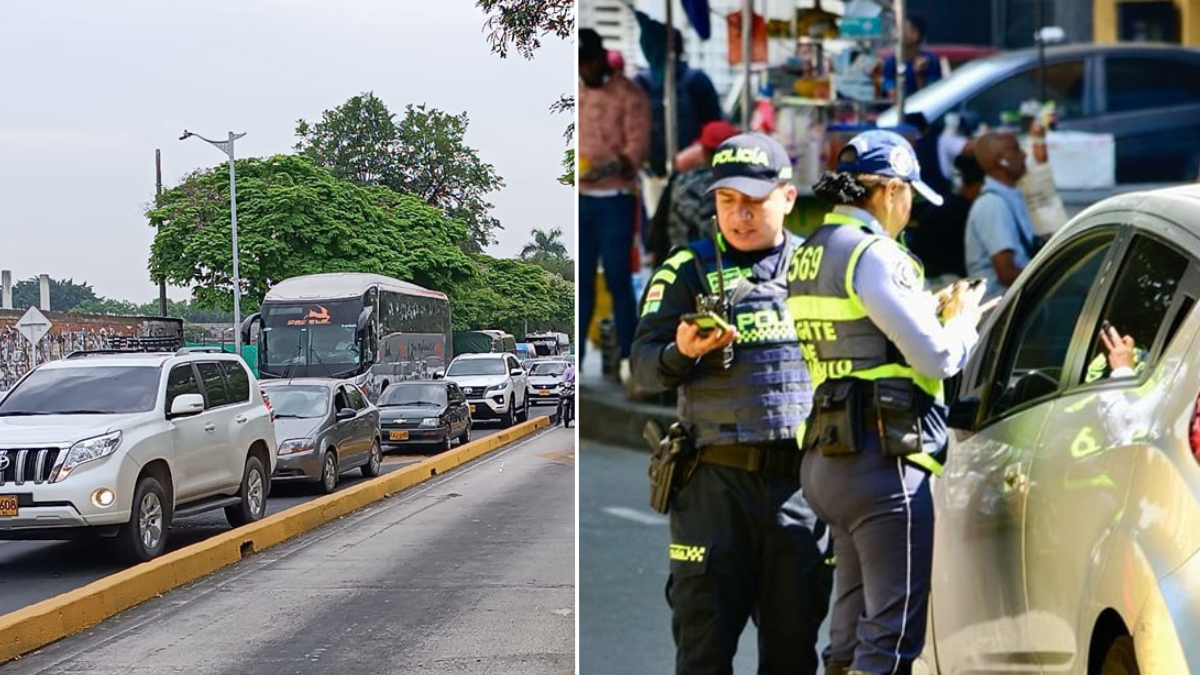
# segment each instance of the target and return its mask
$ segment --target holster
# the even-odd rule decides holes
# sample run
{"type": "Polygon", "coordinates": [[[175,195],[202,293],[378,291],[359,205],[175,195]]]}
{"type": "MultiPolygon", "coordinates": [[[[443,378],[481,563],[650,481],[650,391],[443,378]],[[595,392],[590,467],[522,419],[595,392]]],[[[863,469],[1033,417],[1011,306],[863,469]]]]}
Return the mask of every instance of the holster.
{"type": "Polygon", "coordinates": [[[823,381],[814,394],[813,408],[806,426],[802,446],[804,451],[816,451],[825,456],[835,456],[852,454],[858,451],[862,408],[860,394],[861,382],[849,379],[823,381]]]}
{"type": "Polygon", "coordinates": [[[902,457],[923,451],[919,422],[918,402],[919,394],[915,383],[908,379],[900,378],[886,378],[874,381],[873,406],[877,413],[882,455],[889,457],[902,457]]]}
{"type": "Polygon", "coordinates": [[[695,467],[695,450],[682,425],[676,421],[664,435],[655,420],[648,420],[642,435],[650,445],[652,451],[648,473],[650,485],[650,506],[657,512],[665,514],[669,512],[674,496],[686,483],[695,467]]]}

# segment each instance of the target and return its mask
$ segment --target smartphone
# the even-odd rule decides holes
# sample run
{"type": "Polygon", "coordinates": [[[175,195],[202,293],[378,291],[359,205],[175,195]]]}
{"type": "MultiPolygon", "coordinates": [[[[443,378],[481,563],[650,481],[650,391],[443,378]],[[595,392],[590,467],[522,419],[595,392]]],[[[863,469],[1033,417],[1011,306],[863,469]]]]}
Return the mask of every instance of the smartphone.
{"type": "Polygon", "coordinates": [[[975,277],[972,277],[965,279],[970,289],[974,289],[986,283],[986,279],[975,277]]]}
{"type": "Polygon", "coordinates": [[[727,331],[732,330],[732,326],[716,313],[710,312],[687,313],[681,317],[681,321],[696,325],[701,335],[704,335],[714,330],[719,329],[727,331]]]}

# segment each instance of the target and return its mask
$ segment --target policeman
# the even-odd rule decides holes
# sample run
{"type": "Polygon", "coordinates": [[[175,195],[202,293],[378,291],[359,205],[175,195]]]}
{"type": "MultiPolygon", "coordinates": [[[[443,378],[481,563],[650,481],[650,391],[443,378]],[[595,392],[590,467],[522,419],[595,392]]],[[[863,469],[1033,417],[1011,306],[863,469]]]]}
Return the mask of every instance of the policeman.
{"type": "Polygon", "coordinates": [[[718,234],[674,250],[648,283],[631,356],[632,372],[638,385],[653,392],[677,388],[679,417],[696,452],[689,468],[671,506],[670,576],[666,587],[677,651],[676,672],[682,675],[729,674],[741,631],[752,616],[758,625],[760,674],[810,675],[819,668],[815,641],[828,609],[832,572],[824,560],[825,533],[801,494],[799,478],[800,456],[794,434],[811,407],[811,386],[786,307],[786,266],[799,241],[782,227],[797,197],[789,156],[777,142],[762,134],[743,134],[724,141],[713,155],[712,165],[718,234]],[[704,326],[681,318],[698,310],[698,296],[711,296],[724,288],[729,328],[704,331],[704,326]]]}
{"type": "Polygon", "coordinates": [[[901,135],[876,129],[856,137],[839,153],[836,171],[826,172],[814,187],[817,196],[835,205],[822,224],[796,251],[790,264],[788,306],[815,389],[814,406],[801,441],[804,454],[801,476],[810,505],[832,531],[839,592],[832,613],[830,644],[825,653],[826,673],[907,674],[923,647],[931,565],[933,512],[928,478],[941,470],[935,456],[944,448],[946,419],[941,380],[959,372],[976,341],[983,285],[959,284],[938,317],[939,299],[924,290],[921,263],[896,242],[910,215],[914,189],[936,205],[942,199],[920,180],[919,166],[911,146],[901,135]]]}

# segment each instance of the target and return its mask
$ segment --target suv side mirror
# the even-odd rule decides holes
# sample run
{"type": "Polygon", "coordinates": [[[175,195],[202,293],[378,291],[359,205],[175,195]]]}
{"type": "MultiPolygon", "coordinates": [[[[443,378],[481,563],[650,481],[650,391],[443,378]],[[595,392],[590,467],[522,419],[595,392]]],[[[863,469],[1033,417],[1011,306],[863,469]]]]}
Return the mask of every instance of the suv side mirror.
{"type": "Polygon", "coordinates": [[[183,394],[176,397],[173,401],[168,417],[176,417],[194,415],[203,412],[205,408],[203,396],[199,394],[183,394]]]}
{"type": "Polygon", "coordinates": [[[337,421],[343,421],[353,419],[357,416],[357,412],[350,408],[342,408],[337,411],[336,416],[337,421]]]}
{"type": "Polygon", "coordinates": [[[518,377],[524,375],[525,371],[520,368],[514,368],[509,371],[511,376],[518,377]]]}
{"type": "Polygon", "coordinates": [[[954,429],[971,432],[976,431],[976,420],[978,416],[981,400],[977,397],[962,397],[955,401],[951,406],[948,412],[947,426],[954,429]]]}
{"type": "Polygon", "coordinates": [[[432,378],[435,380],[439,380],[443,378],[445,374],[443,370],[438,370],[433,373],[432,378]]]}

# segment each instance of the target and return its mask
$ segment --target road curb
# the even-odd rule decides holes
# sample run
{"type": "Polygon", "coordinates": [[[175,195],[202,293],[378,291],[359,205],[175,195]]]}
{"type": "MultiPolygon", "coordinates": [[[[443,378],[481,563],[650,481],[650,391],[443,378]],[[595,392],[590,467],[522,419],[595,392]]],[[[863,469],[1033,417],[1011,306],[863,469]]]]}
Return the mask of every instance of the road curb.
{"type": "Polygon", "coordinates": [[[231,530],[98,580],[84,586],[0,617],[0,664],[88,628],[165,592],[210,574],[253,554],[262,551],[389,496],[426,481],[550,425],[549,417],[541,416],[494,434],[327,496],[318,498],[242,527],[231,530]]]}
{"type": "Polygon", "coordinates": [[[590,382],[578,389],[580,438],[632,449],[649,451],[649,447],[643,439],[643,429],[647,421],[653,419],[665,430],[677,419],[675,409],[661,405],[632,400],[620,384],[605,382],[590,382]]]}

